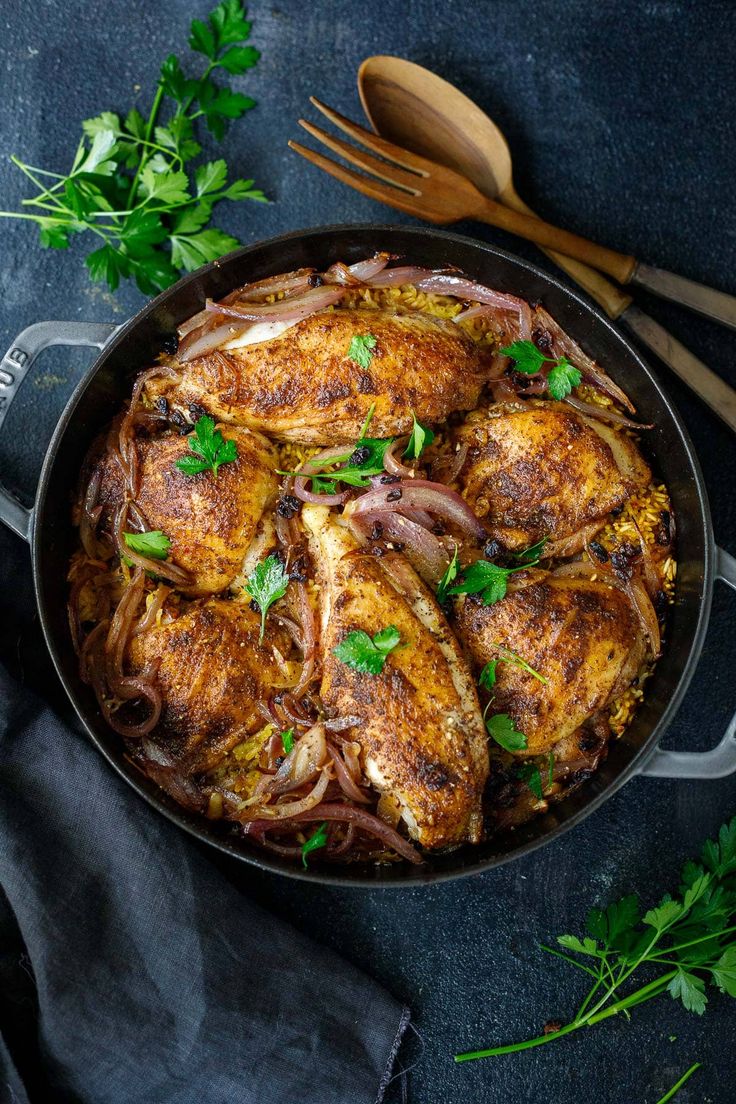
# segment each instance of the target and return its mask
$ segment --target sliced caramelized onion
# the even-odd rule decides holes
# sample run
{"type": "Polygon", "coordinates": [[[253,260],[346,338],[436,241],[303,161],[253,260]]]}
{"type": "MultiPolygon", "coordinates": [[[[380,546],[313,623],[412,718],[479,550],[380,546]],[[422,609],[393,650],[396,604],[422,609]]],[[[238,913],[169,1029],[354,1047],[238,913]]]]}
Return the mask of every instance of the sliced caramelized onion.
{"type": "Polygon", "coordinates": [[[236,302],[229,304],[213,302],[210,298],[206,302],[206,309],[215,314],[241,321],[286,321],[295,323],[336,303],[345,293],[343,288],[321,286],[309,289],[301,295],[265,304],[236,302]]]}
{"type": "Polygon", "coordinates": [[[386,512],[400,512],[404,509],[418,509],[426,511],[456,525],[466,533],[481,540],[486,536],[485,528],[460,495],[443,484],[420,479],[412,479],[389,485],[384,489],[369,491],[347,505],[346,516],[353,517],[363,514],[378,514],[386,512]],[[401,495],[396,496],[397,489],[401,495]]]}
{"type": "Polygon", "coordinates": [[[361,789],[356,778],[348,767],[339,750],[332,745],[328,743],[328,753],[333,763],[337,780],[343,792],[347,798],[360,804],[370,803],[371,798],[361,789]]]}
{"type": "Polygon", "coordinates": [[[624,392],[598,366],[543,308],[537,307],[534,313],[534,323],[549,334],[552,340],[552,350],[558,356],[564,354],[582,373],[584,378],[633,413],[635,408],[624,392]]]}
{"type": "Polygon", "coordinates": [[[632,420],[614,410],[584,402],[571,393],[563,401],[581,413],[615,425],[619,425],[639,431],[652,428],[651,424],[645,425],[632,420]]]}
{"type": "Polygon", "coordinates": [[[390,474],[408,477],[414,477],[414,470],[401,462],[396,455],[397,452],[403,453],[408,443],[408,436],[404,436],[394,440],[385,450],[383,458],[384,469],[390,474]]]}
{"type": "Polygon", "coordinates": [[[257,302],[266,298],[271,295],[286,294],[297,294],[314,286],[321,279],[316,276],[314,268],[302,268],[295,271],[266,278],[243,286],[227,296],[222,302],[257,302]]]}
{"type": "Polygon", "coordinates": [[[329,821],[344,821],[351,822],[359,829],[380,839],[387,847],[414,864],[421,864],[423,859],[414,847],[394,829],[376,816],[363,809],[359,809],[353,806],[330,802],[319,806],[309,815],[299,814],[294,819],[298,822],[309,820],[329,821]]]}
{"type": "MultiPolygon", "coordinates": [[[[451,296],[516,314],[519,321],[519,337],[530,341],[532,329],[532,313],[529,304],[523,299],[486,287],[464,277],[448,274],[433,274],[416,282],[416,286],[422,291],[451,296]]],[[[455,321],[459,320],[457,315],[455,321]]]]}
{"type": "Polygon", "coordinates": [[[274,776],[261,779],[255,792],[278,795],[289,792],[312,780],[325,762],[328,754],[324,728],[323,724],[316,724],[301,736],[297,740],[293,749],[281,764],[274,776]]]}
{"type": "Polygon", "coordinates": [[[346,287],[364,285],[369,282],[385,268],[391,258],[389,253],[377,253],[373,257],[348,266],[341,262],[334,263],[324,274],[324,283],[337,284],[346,287]]]}
{"type": "Polygon", "coordinates": [[[431,472],[434,481],[438,480],[444,483],[452,483],[459,475],[466,461],[468,452],[468,444],[463,441],[452,456],[440,456],[432,463],[431,472]]]}
{"type": "Polygon", "coordinates": [[[381,288],[411,285],[417,285],[418,281],[434,275],[432,270],[415,266],[398,266],[390,269],[385,269],[377,275],[366,280],[369,286],[375,288],[381,288]]]}
{"type": "Polygon", "coordinates": [[[437,537],[421,525],[397,513],[378,512],[371,514],[360,514],[351,516],[351,526],[358,529],[358,535],[368,536],[378,521],[382,530],[380,538],[398,542],[419,574],[428,584],[436,584],[446,570],[450,557],[437,537]]]}
{"type": "Polygon", "coordinates": [[[179,347],[179,360],[183,363],[187,363],[216,350],[222,345],[242,335],[249,327],[249,323],[244,322],[238,325],[227,319],[214,326],[203,325],[186,336],[182,341],[179,347]]]}
{"type": "Polygon", "coordinates": [[[654,607],[641,581],[635,578],[622,581],[621,587],[631,600],[642,628],[648,638],[653,658],[657,659],[661,650],[661,639],[659,625],[654,607]]]}
{"type": "Polygon", "coordinates": [[[326,790],[330,780],[329,769],[323,769],[313,789],[304,797],[296,801],[271,805],[253,806],[243,810],[238,814],[238,819],[252,820],[264,818],[275,821],[294,818],[314,808],[321,800],[326,790]]]}

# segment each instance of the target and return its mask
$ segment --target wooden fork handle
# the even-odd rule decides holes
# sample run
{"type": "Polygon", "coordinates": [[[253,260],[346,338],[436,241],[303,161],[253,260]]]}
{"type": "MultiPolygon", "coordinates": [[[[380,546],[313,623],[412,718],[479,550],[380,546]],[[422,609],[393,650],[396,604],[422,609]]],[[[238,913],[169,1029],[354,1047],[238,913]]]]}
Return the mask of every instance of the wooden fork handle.
{"type": "Polygon", "coordinates": [[[623,284],[630,280],[637,266],[635,258],[596,244],[584,238],[556,227],[537,218],[509,208],[486,197],[479,197],[478,207],[470,216],[533,242],[540,246],[566,255],[604,272],[623,284]]]}

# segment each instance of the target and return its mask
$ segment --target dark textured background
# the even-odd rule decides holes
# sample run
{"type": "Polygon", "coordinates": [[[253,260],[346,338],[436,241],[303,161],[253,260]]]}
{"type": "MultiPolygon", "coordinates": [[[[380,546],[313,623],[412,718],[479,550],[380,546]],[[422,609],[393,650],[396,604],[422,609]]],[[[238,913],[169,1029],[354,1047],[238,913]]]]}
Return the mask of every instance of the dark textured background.
{"type": "MultiPolygon", "coordinates": [[[[370,3],[253,2],[254,42],[264,54],[258,69],[234,84],[259,99],[259,107],[232,129],[221,150],[238,175],[253,176],[275,201],[272,207],[231,205],[218,213],[218,224],[247,242],[295,228],[342,221],[410,221],[365,200],[305,165],[285,147],[312,92],[357,117],[356,66],[369,53],[398,53],[438,71],[490,111],[509,137],[520,194],[553,221],[664,267],[735,293],[733,180],[736,169],[734,6],[726,2],[527,0],[501,2],[378,0],[370,3]]],[[[599,1101],[653,1104],[696,1058],[705,1063],[677,1100],[731,1104],[736,1098],[736,1010],[716,992],[702,1021],[665,999],[641,1007],[630,1022],[613,1022],[528,1054],[455,1068],[453,1051],[535,1034],[548,1017],[570,1015],[582,994],[576,975],[537,950],[538,941],[577,927],[591,903],[638,888],[649,902],[671,884],[679,865],[736,807],[736,780],[709,783],[633,780],[590,820],[557,843],[504,869],[468,881],[408,892],[333,890],[296,886],[219,859],[225,876],[365,968],[412,1006],[421,1038],[406,1049],[412,1104],[599,1101]]],[[[193,0],[4,2],[1,12],[0,188],[2,207],[13,208],[29,191],[5,154],[56,169],[67,168],[81,118],[137,103],[145,115],[160,61],[172,49],[184,54],[189,18],[206,10],[193,0]]],[[[111,295],[87,281],[80,242],[67,254],[41,252],[31,227],[2,220],[0,227],[0,342],[7,347],[15,333],[38,318],[123,320],[143,302],[131,286],[111,295]]],[[[83,352],[47,352],[7,421],[0,450],[3,479],[30,497],[52,425],[89,358],[83,352]]],[[[718,740],[736,703],[733,597],[718,591],[703,659],[667,742],[681,748],[705,748],[718,740]]],[[[45,657],[32,604],[28,556],[16,538],[0,528],[0,547],[6,584],[0,592],[1,658],[64,709],[61,693],[45,657]]],[[[736,459],[732,435],[662,367],[661,373],[696,443],[709,490],[718,542],[736,551],[736,459]]],[[[642,294],[637,301],[736,386],[732,333],[642,294]]],[[[483,227],[459,228],[547,265],[531,248],[483,227]]]]}

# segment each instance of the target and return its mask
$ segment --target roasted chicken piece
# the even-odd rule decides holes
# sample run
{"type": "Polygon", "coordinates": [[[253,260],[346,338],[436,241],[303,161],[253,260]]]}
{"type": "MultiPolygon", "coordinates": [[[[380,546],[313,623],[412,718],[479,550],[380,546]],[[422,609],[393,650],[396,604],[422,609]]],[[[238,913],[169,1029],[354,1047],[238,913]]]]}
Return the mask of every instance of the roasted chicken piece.
{"type": "MultiPolygon", "coordinates": [[[[259,434],[229,426],[219,426],[224,438],[237,441],[238,460],[220,465],[217,476],[210,470],[189,476],[176,467],[176,461],[189,453],[189,438],[180,436],[139,438],[136,443],[139,465],[137,503],[151,530],[162,530],[171,541],[169,559],[189,573],[192,582],[179,588],[187,594],[200,596],[219,593],[228,587],[239,573],[251,541],[271,524],[264,516],[265,509],[275,500],[277,491],[276,456],[269,442],[259,434]]],[[[109,525],[122,498],[123,482],[120,467],[112,457],[106,456],[99,462],[104,466],[100,498],[109,525]]]]}
{"type": "Polygon", "coordinates": [[[411,836],[428,848],[441,848],[481,838],[481,797],[488,772],[487,740],[473,680],[461,651],[436,602],[403,558],[395,553],[379,559],[362,549],[349,531],[337,523],[324,506],[305,507],[302,517],[309,535],[309,548],[318,573],[321,623],[322,701],[332,716],[360,716],[351,737],[360,743],[365,774],[375,789],[396,799],[411,836]],[[379,675],[363,674],[340,661],[332,651],[350,633],[359,629],[371,635],[391,625],[399,630],[402,646],[391,653],[379,675]]]}
{"type": "Polygon", "coordinates": [[[478,668],[503,656],[502,647],[517,654],[548,681],[544,684],[513,663],[498,663],[492,712],[510,714],[517,729],[527,736],[527,747],[520,756],[548,753],[627,688],[640,669],[646,653],[646,641],[630,601],[623,592],[601,581],[537,571],[517,574],[514,588],[501,601],[488,606],[472,595],[459,600],[456,606],[456,630],[478,668]]]}
{"type": "Polygon", "coordinates": [[[648,485],[651,475],[631,438],[598,420],[581,414],[561,403],[530,401],[500,404],[472,414],[454,434],[455,444],[467,447],[467,457],[459,475],[461,492],[475,513],[486,521],[492,534],[507,549],[517,549],[534,544],[543,537],[549,538],[543,555],[572,555],[600,529],[611,511],[621,506],[636,488],[648,485]]]}
{"type": "Polygon", "coordinates": [[[187,777],[214,769],[230,749],[263,727],[264,721],[256,706],[258,700],[267,699],[274,689],[290,682],[283,666],[291,648],[288,636],[269,618],[263,643],[259,643],[260,617],[247,602],[214,598],[194,601],[181,616],[132,637],[128,657],[132,672],[140,674],[148,668],[156,671],[154,680],[164,701],[161,719],[151,738],[166,760],[187,777]]]}
{"type": "Polygon", "coordinates": [[[166,395],[170,403],[185,410],[190,402],[200,403],[218,419],[265,432],[280,439],[325,445],[355,440],[372,404],[376,406],[370,435],[383,438],[410,431],[413,411],[421,422],[438,423],[454,411],[471,409],[477,402],[483,382],[483,355],[456,324],[418,312],[398,313],[383,309],[343,309],[318,313],[291,326],[276,338],[238,347],[226,347],[181,366],[181,382],[163,378],[148,382],[149,395],[166,395]],[[376,339],[369,365],[364,368],[348,356],[353,337],[369,334],[376,339]]]}

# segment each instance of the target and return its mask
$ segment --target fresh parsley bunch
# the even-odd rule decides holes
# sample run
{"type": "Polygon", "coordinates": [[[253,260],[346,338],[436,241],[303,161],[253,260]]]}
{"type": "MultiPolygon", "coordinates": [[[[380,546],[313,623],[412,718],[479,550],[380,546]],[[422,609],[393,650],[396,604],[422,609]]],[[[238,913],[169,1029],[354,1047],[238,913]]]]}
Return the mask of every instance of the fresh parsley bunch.
{"type": "Polygon", "coordinates": [[[736,817],[721,827],[717,839],[705,842],[699,862],[686,862],[677,892],[642,914],[637,895],[629,895],[603,909],[593,907],[587,915],[585,936],[561,935],[557,940],[559,949],[542,945],[543,950],[565,960],[593,980],[589,991],[571,1021],[553,1032],[519,1042],[456,1055],[459,1062],[520,1051],[548,1044],[582,1028],[589,1027],[620,1013],[627,1015],[638,1005],[665,993],[689,1011],[702,1016],[708,1004],[707,985],[736,998],[736,817]]]}
{"type": "Polygon", "coordinates": [[[116,290],[121,279],[132,278],[144,294],[154,294],[177,281],[181,270],[191,271],[237,247],[237,239],[209,225],[214,205],[224,199],[267,201],[252,180],[238,179],[228,182],[228,166],[223,159],[200,164],[192,174],[188,164],[200,155],[201,147],[195,136],[195,122],[200,119],[218,141],[222,139],[230,122],[254,107],[255,100],[212,79],[217,69],[239,76],[256,65],[260,52],[245,43],[252,32],[241,0],[222,0],[205,21],[193,20],[188,45],[207,60],[200,77],[187,77],[177,56],[171,54],[163,63],[155,96],[146,120],[135,107],[123,118],[109,110],[82,123],[83,132],[70,171],[66,175],[27,165],[14,156],[10,158],[39,190],[35,197],[23,200],[24,212],[0,211],[0,217],[27,219],[38,224],[42,247],[68,249],[72,235],[87,231],[98,239],[98,247],[85,258],[91,278],[116,290]]]}

